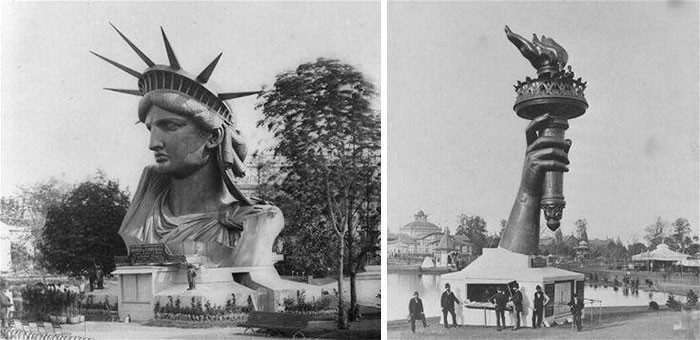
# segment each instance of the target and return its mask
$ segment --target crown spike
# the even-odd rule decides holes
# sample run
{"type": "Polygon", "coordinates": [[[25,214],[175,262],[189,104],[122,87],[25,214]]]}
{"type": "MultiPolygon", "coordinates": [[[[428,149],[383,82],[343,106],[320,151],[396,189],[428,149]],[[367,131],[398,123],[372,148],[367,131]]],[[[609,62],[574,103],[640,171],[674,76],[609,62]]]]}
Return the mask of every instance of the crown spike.
{"type": "Polygon", "coordinates": [[[112,60],[102,56],[92,51],[88,51],[91,53],[104,60],[122,70],[128,73],[137,78],[141,78],[141,73],[138,72],[125,66],[118,63],[112,60]]]}
{"type": "Polygon", "coordinates": [[[134,95],[139,96],[143,96],[143,93],[139,90],[122,89],[110,88],[103,88],[106,90],[122,93],[134,95]]]}
{"type": "Polygon", "coordinates": [[[156,64],[147,56],[136,46],[123,34],[110,22],[109,23],[116,31],[127,43],[136,53],[147,65],[148,67],[152,67],[156,64]]]}
{"type": "Polygon", "coordinates": [[[248,91],[250,92],[245,92],[225,93],[221,93],[218,95],[219,99],[224,100],[234,99],[237,98],[252,95],[261,93],[261,91],[248,91]]]}
{"type": "Polygon", "coordinates": [[[180,65],[174,53],[167,37],[162,27],[161,28],[162,36],[163,38],[170,64],[172,68],[177,70],[181,69],[180,65]]]}
{"type": "Polygon", "coordinates": [[[197,77],[196,80],[201,83],[207,83],[211,75],[219,60],[223,53],[222,51],[197,77]]]}

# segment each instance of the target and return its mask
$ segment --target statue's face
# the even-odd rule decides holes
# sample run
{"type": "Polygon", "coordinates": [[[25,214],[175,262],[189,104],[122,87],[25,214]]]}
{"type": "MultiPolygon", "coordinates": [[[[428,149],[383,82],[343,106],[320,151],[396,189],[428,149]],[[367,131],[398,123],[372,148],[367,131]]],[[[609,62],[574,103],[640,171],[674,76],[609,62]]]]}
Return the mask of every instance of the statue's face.
{"type": "Polygon", "coordinates": [[[144,123],[150,132],[149,149],[154,152],[157,172],[179,178],[186,178],[207,164],[209,157],[205,151],[211,133],[204,133],[188,118],[163,109],[154,105],[148,112],[144,123]]]}

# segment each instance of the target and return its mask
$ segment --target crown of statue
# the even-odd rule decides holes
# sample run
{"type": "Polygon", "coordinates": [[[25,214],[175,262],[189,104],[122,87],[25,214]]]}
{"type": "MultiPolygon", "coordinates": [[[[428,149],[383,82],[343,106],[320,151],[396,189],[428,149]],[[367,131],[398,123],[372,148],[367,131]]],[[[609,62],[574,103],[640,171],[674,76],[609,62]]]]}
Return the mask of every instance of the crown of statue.
{"type": "Polygon", "coordinates": [[[110,88],[104,88],[107,90],[139,96],[143,96],[153,91],[160,90],[170,90],[182,93],[205,105],[220,116],[228,125],[235,126],[236,121],[232,111],[225,101],[231,99],[257,94],[260,91],[237,92],[217,93],[208,82],[223,52],[218,55],[207,67],[196,76],[191,75],[182,69],[162,27],[161,31],[169,61],[169,65],[157,65],[136,46],[110,22],[110,24],[116,31],[147,65],[148,69],[141,73],[103,56],[92,51],[91,53],[113,65],[138,79],[138,90],[110,88]]]}

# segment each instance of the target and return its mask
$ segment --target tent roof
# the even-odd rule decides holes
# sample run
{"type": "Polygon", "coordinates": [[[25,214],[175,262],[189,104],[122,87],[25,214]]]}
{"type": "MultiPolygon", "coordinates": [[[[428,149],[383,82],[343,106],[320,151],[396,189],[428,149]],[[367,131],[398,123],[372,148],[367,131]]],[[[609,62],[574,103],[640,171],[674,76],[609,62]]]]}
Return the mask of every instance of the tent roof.
{"type": "Polygon", "coordinates": [[[450,250],[454,249],[454,241],[450,242],[450,235],[449,228],[446,228],[444,233],[438,245],[435,249],[438,250],[450,250]]]}
{"type": "Polygon", "coordinates": [[[677,265],[688,267],[700,267],[700,259],[685,259],[678,261],[677,265]]]}
{"type": "Polygon", "coordinates": [[[481,256],[461,271],[442,275],[441,280],[462,280],[468,283],[507,283],[515,280],[519,281],[542,282],[548,281],[579,280],[584,280],[584,274],[569,271],[551,267],[535,268],[530,268],[529,263],[529,256],[511,252],[501,248],[484,248],[481,256]]]}
{"type": "Polygon", "coordinates": [[[676,252],[669,249],[668,245],[664,244],[659,244],[655,250],[645,252],[632,256],[632,261],[679,261],[687,259],[689,255],[676,252]]]}

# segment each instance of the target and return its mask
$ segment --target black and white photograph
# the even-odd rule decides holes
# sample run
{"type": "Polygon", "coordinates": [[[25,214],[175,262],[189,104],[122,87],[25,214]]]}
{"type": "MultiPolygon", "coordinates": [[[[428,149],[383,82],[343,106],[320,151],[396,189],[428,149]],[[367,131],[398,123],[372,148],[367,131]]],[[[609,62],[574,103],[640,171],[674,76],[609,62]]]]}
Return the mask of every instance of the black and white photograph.
{"type": "Polygon", "coordinates": [[[380,1],[284,2],[120,2],[86,1],[64,2],[3,1],[1,5],[1,107],[0,281],[2,309],[1,339],[212,339],[281,337],[286,338],[381,339],[381,16],[380,1]]]}
{"type": "Polygon", "coordinates": [[[610,0],[454,0],[44,1],[0,1],[0,340],[7,339],[596,339],[700,339],[700,12],[699,0],[614,1],[610,0]]]}
{"type": "Polygon", "coordinates": [[[698,3],[679,1],[624,2],[537,1],[506,1],[389,2],[387,9],[387,209],[387,339],[652,339],[699,338],[697,296],[699,287],[698,196],[698,112],[698,3]]]}

